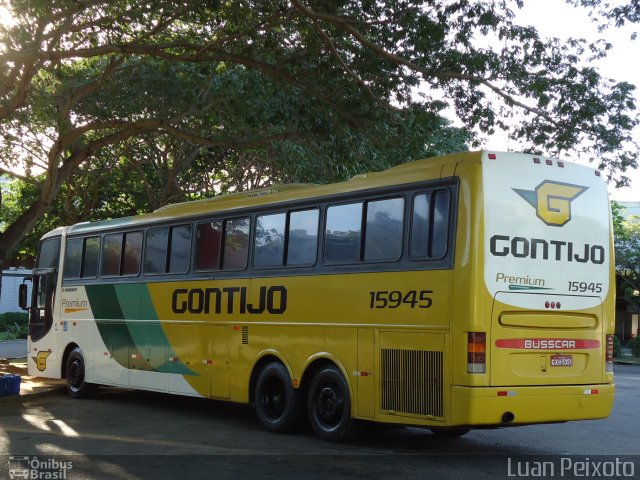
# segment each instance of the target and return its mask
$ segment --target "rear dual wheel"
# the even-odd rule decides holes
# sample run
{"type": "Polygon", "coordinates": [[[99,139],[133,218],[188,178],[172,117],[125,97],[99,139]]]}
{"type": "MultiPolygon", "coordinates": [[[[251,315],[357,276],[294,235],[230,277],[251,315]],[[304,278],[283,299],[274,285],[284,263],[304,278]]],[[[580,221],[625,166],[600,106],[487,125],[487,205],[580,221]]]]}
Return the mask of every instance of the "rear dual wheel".
{"type": "Polygon", "coordinates": [[[310,423],[317,436],[322,439],[335,442],[345,442],[353,439],[361,432],[361,423],[352,418],[351,403],[348,385],[340,370],[333,365],[328,365],[315,373],[309,387],[307,403],[307,409],[310,423]]]}
{"type": "Polygon", "coordinates": [[[255,406],[256,416],[266,430],[276,433],[287,433],[301,429],[306,425],[303,396],[299,390],[294,390],[288,370],[280,362],[273,362],[266,365],[261,371],[257,379],[255,391],[255,406]]]}
{"type": "Polygon", "coordinates": [[[348,385],[341,372],[337,367],[330,365],[323,367],[314,374],[307,389],[294,389],[289,373],[280,362],[273,362],[266,365],[257,377],[254,400],[256,416],[266,430],[277,433],[286,433],[303,429],[309,422],[317,436],[324,440],[339,442],[353,440],[361,430],[361,424],[351,417],[351,401],[348,385]]]}

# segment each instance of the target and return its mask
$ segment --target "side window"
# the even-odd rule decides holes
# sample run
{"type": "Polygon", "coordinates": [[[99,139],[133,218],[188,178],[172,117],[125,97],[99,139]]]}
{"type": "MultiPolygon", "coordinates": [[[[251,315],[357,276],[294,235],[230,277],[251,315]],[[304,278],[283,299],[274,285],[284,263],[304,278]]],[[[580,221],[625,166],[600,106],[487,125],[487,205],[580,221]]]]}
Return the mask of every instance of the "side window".
{"type": "Polygon", "coordinates": [[[286,213],[278,213],[280,214],[264,215],[258,216],[256,220],[255,242],[254,249],[254,266],[259,267],[274,267],[283,265],[284,257],[285,243],[286,213]]]}
{"type": "Polygon", "coordinates": [[[448,190],[439,190],[416,195],[413,200],[412,218],[409,255],[415,259],[422,259],[441,258],[446,255],[448,236],[450,197],[448,190]]]}
{"type": "Polygon", "coordinates": [[[85,238],[81,276],[84,278],[93,278],[97,277],[100,248],[100,237],[97,236],[93,237],[85,238]]]}
{"type": "Polygon", "coordinates": [[[186,273],[189,269],[191,250],[191,229],[191,225],[184,225],[180,226],[171,227],[170,246],[170,250],[168,268],[168,273],[186,273]]]}
{"type": "Polygon", "coordinates": [[[84,239],[82,238],[75,238],[67,240],[67,242],[64,260],[63,273],[63,278],[78,278],[81,276],[82,258],[84,239]]]}
{"type": "Polygon", "coordinates": [[[131,232],[125,234],[124,251],[124,255],[121,275],[136,275],[140,272],[140,268],[142,249],[142,232],[131,232]]]}
{"type": "Polygon", "coordinates": [[[224,228],[224,248],[222,268],[225,270],[238,270],[245,269],[247,265],[249,238],[249,228],[250,223],[248,217],[226,220],[224,228]]]}
{"type": "Polygon", "coordinates": [[[158,274],[166,272],[166,265],[169,234],[169,228],[165,227],[160,228],[151,228],[146,231],[146,241],[144,267],[145,273],[150,274],[158,274]]]}
{"type": "Polygon", "coordinates": [[[363,204],[359,202],[343,205],[331,206],[327,208],[327,214],[325,234],[324,257],[326,261],[330,262],[351,263],[360,261],[360,255],[362,228],[362,216],[363,204]]]}
{"type": "Polygon", "coordinates": [[[222,220],[215,220],[198,224],[196,228],[196,243],[195,268],[202,270],[206,269],[211,270],[218,270],[220,266],[222,239],[222,220]]]}
{"type": "Polygon", "coordinates": [[[102,256],[101,275],[108,276],[120,275],[120,268],[122,249],[123,234],[109,234],[104,236],[102,251],[102,256]]]}
{"type": "Polygon", "coordinates": [[[146,274],[185,273],[188,271],[189,267],[191,247],[191,225],[180,225],[182,226],[152,228],[147,230],[144,266],[146,274]]]}
{"type": "Polygon", "coordinates": [[[399,259],[402,254],[404,223],[404,198],[387,199],[367,202],[367,208],[365,238],[364,261],[394,261],[399,259]]]}
{"type": "Polygon", "coordinates": [[[129,275],[137,275],[140,270],[142,247],[142,232],[126,232],[128,233],[109,234],[105,235],[103,240],[102,253],[101,275],[106,276],[129,275]]]}
{"type": "Polygon", "coordinates": [[[319,209],[291,212],[289,222],[287,256],[286,265],[311,265],[316,262],[319,218],[319,209]]]}

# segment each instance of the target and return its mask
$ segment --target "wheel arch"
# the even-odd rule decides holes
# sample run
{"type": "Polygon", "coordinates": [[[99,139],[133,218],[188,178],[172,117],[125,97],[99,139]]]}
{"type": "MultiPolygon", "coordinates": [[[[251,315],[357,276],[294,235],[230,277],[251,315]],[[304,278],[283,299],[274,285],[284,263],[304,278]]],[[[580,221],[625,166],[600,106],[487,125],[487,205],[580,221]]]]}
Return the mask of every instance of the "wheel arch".
{"type": "Polygon", "coordinates": [[[273,350],[262,351],[254,365],[250,375],[248,397],[248,403],[253,403],[255,399],[255,389],[257,380],[260,373],[264,366],[272,362],[276,362],[281,364],[285,367],[289,374],[290,378],[293,378],[292,372],[288,364],[277,351],[273,350]]]}
{"type": "MultiPolygon", "coordinates": [[[[71,352],[72,351],[77,348],[80,348],[78,344],[74,342],[72,342],[67,345],[63,354],[60,369],[61,367],[61,374],[60,379],[66,379],[66,366],[68,358],[71,352]]],[[[85,367],[86,365],[86,358],[85,360],[85,367]]],[[[84,351],[83,356],[84,358],[84,351]]]]}
{"type": "MultiPolygon", "coordinates": [[[[334,357],[328,353],[322,352],[310,357],[305,366],[301,379],[299,388],[307,388],[316,372],[327,366],[335,366],[342,374],[349,390],[352,407],[355,401],[353,388],[350,377],[343,364],[334,357]]],[[[352,409],[352,416],[353,414],[353,408],[352,409]]]]}

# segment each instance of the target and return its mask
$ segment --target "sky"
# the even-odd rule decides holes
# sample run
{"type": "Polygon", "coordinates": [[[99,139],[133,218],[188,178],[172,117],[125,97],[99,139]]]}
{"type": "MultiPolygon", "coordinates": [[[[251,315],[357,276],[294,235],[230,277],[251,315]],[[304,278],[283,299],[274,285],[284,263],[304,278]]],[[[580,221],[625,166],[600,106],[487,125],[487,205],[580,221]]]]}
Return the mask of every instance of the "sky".
{"type": "MultiPolygon", "coordinates": [[[[640,44],[640,40],[631,40],[632,26],[628,28],[610,28],[604,32],[598,32],[596,27],[587,14],[587,10],[572,7],[561,0],[528,0],[523,9],[515,9],[517,23],[534,25],[542,37],[575,38],[579,37],[588,39],[605,38],[613,44],[613,48],[605,59],[598,61],[597,65],[602,75],[620,81],[627,81],[637,86],[636,97],[640,106],[640,68],[636,65],[640,44]]],[[[611,198],[618,201],[640,201],[640,168],[625,173],[631,180],[631,186],[621,189],[615,189],[614,185],[609,186],[611,198]]],[[[499,133],[485,140],[484,144],[488,149],[499,150],[512,150],[518,147],[503,133],[499,133]]],[[[10,22],[10,17],[0,4],[0,23],[10,22]]],[[[636,137],[640,142],[640,130],[638,128],[636,137]]],[[[636,24],[636,30],[640,30],[640,25],[636,24]]]]}
{"type": "MultiPolygon", "coordinates": [[[[560,0],[531,0],[526,2],[523,9],[515,11],[517,23],[530,24],[537,28],[541,37],[557,37],[563,39],[571,37],[592,40],[603,38],[612,43],[613,47],[605,59],[600,60],[596,64],[600,70],[601,75],[620,81],[626,81],[637,86],[636,94],[637,104],[640,106],[640,68],[637,63],[638,53],[640,49],[640,37],[636,40],[631,40],[631,33],[635,30],[640,31],[640,24],[619,28],[612,27],[603,32],[598,32],[596,27],[587,14],[587,10],[573,7],[560,0]]],[[[614,185],[609,185],[609,191],[612,199],[619,201],[633,201],[640,202],[640,168],[635,170],[629,170],[625,173],[631,180],[631,186],[623,189],[615,189],[614,185]]],[[[496,143],[503,143],[499,147],[506,142],[506,136],[494,138],[496,143]]],[[[640,129],[636,129],[635,139],[640,141],[640,129]]]]}

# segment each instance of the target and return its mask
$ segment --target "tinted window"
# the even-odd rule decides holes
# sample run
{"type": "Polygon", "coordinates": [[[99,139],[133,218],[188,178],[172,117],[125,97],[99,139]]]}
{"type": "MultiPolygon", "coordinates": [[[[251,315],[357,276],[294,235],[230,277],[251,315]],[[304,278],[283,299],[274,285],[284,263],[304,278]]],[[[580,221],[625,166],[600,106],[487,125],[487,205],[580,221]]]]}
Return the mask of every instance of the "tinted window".
{"type": "Polygon", "coordinates": [[[279,266],[283,265],[285,238],[286,214],[281,212],[280,214],[258,216],[256,222],[254,253],[254,265],[257,267],[268,267],[279,266]]]}
{"type": "Polygon", "coordinates": [[[123,234],[110,234],[104,236],[102,251],[102,258],[101,275],[120,275],[120,264],[122,249],[123,234]]]}
{"type": "Polygon", "coordinates": [[[84,251],[81,276],[84,278],[95,278],[98,273],[98,267],[100,247],[100,237],[90,237],[85,239],[84,244],[84,251]]]}
{"type": "Polygon", "coordinates": [[[318,231],[319,211],[315,209],[303,211],[293,212],[290,214],[288,246],[287,253],[287,265],[297,265],[314,264],[316,260],[318,231]]]}
{"type": "Polygon", "coordinates": [[[362,203],[349,204],[329,207],[327,212],[324,255],[326,261],[347,263],[352,262],[359,261],[360,257],[361,233],[362,211],[363,206],[362,203]]]}
{"type": "Polygon", "coordinates": [[[169,228],[154,228],[148,230],[146,234],[146,242],[144,268],[146,273],[154,274],[155,273],[165,273],[166,269],[167,252],[168,246],[169,232],[169,228]]]}
{"type": "Polygon", "coordinates": [[[184,273],[188,271],[189,267],[191,247],[191,225],[185,225],[181,226],[172,227],[170,241],[171,243],[168,270],[169,273],[184,273]]]}
{"type": "Polygon", "coordinates": [[[38,261],[38,268],[58,268],[60,248],[60,237],[55,237],[43,241],[40,246],[38,261]]]}
{"type": "Polygon", "coordinates": [[[125,234],[124,259],[122,269],[122,275],[137,275],[140,270],[140,265],[142,249],[142,232],[132,232],[125,234]]]}
{"type": "Polygon", "coordinates": [[[432,240],[431,257],[436,258],[441,258],[446,254],[448,235],[449,213],[449,192],[447,191],[441,190],[434,193],[434,209],[432,223],[432,232],[433,230],[432,240]]]}
{"type": "Polygon", "coordinates": [[[400,198],[394,198],[385,200],[367,202],[367,215],[365,235],[365,243],[364,260],[398,260],[402,252],[404,206],[404,199],[400,198]]]}
{"type": "Polygon", "coordinates": [[[84,242],[82,238],[68,239],[65,253],[63,278],[76,278],[80,277],[81,271],[83,246],[84,242]]]}
{"type": "Polygon", "coordinates": [[[242,269],[246,268],[247,262],[249,239],[249,218],[241,218],[225,221],[224,259],[223,257],[223,269],[227,270],[232,269],[242,269]]]}
{"type": "Polygon", "coordinates": [[[222,220],[210,221],[212,222],[202,223],[197,225],[196,242],[196,252],[195,269],[220,269],[222,229],[222,220]]]}
{"type": "Polygon", "coordinates": [[[449,213],[449,192],[445,190],[438,191],[421,194],[414,197],[410,241],[410,256],[416,258],[442,258],[446,253],[448,235],[449,213]]]}

